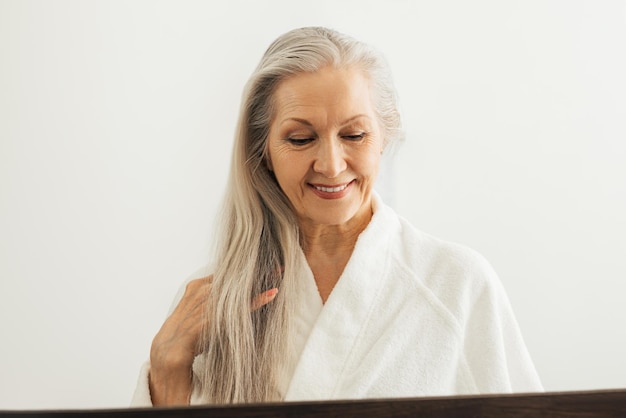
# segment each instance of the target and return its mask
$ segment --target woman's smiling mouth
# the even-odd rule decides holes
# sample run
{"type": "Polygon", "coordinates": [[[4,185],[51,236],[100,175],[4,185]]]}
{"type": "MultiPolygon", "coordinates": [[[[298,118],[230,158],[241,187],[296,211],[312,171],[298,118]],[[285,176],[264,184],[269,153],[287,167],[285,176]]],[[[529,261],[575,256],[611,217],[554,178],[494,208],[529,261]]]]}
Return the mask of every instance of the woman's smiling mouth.
{"type": "Polygon", "coordinates": [[[322,198],[327,199],[335,199],[340,198],[346,195],[349,191],[351,185],[353,184],[354,180],[343,184],[335,185],[309,184],[316,195],[322,198]]]}

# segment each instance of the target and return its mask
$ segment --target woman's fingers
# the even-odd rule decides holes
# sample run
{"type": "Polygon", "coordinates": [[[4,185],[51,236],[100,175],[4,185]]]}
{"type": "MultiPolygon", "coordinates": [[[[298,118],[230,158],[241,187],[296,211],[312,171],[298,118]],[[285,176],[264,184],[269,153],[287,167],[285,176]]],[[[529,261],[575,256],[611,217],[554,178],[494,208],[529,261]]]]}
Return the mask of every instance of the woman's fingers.
{"type": "Polygon", "coordinates": [[[251,308],[253,311],[258,309],[270,302],[275,298],[278,292],[278,288],[272,288],[258,295],[253,299],[251,308]]]}

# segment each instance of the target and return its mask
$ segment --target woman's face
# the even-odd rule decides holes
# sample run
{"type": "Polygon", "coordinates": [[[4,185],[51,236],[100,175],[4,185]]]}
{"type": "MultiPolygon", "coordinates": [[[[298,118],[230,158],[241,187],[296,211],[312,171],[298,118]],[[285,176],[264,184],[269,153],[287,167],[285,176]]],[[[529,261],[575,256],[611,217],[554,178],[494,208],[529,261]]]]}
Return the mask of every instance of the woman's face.
{"type": "Polygon", "coordinates": [[[326,67],[314,73],[303,73],[286,79],[278,85],[274,95],[275,113],[271,124],[268,142],[269,162],[270,169],[274,172],[280,186],[291,202],[301,223],[312,225],[344,225],[351,221],[369,219],[371,215],[371,191],[378,172],[383,145],[382,132],[373,106],[368,78],[361,71],[353,69],[337,69],[326,67]]]}

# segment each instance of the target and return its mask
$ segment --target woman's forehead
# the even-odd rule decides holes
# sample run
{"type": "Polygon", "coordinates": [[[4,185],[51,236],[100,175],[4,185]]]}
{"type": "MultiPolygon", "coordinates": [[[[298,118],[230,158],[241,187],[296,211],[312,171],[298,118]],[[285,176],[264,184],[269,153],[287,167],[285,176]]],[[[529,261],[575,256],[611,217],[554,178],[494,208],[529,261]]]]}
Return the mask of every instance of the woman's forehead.
{"type": "Polygon", "coordinates": [[[274,122],[280,124],[294,122],[308,123],[312,124],[319,119],[331,120],[336,123],[345,123],[349,120],[359,117],[373,117],[375,113],[373,107],[369,81],[362,71],[351,69],[337,69],[328,67],[316,72],[299,74],[282,81],[277,87],[273,95],[274,113],[274,122]]]}

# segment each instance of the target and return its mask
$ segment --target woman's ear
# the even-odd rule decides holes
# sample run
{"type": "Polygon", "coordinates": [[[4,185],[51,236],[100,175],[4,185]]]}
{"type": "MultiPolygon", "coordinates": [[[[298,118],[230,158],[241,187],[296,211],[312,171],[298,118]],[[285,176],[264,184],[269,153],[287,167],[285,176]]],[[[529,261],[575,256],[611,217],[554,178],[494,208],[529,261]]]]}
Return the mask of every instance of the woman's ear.
{"type": "Polygon", "coordinates": [[[265,164],[267,168],[270,172],[273,172],[273,167],[271,162],[271,158],[270,160],[269,155],[267,155],[264,160],[265,160],[265,164]]]}

